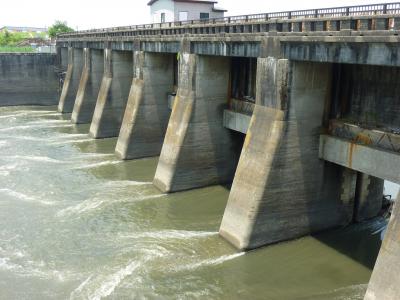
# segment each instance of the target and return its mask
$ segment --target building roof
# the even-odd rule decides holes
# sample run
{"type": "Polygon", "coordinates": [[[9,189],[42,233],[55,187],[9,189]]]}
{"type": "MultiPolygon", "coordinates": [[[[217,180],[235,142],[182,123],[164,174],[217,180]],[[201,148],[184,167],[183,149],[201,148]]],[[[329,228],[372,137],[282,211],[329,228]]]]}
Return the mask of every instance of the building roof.
{"type": "MultiPolygon", "coordinates": [[[[217,1],[207,0],[172,0],[170,1],[177,2],[181,2],[196,3],[200,3],[213,4],[217,3],[217,1]]],[[[152,0],[147,4],[150,6],[154,4],[154,3],[158,1],[159,0],[152,0]]]]}
{"type": "Polygon", "coordinates": [[[46,28],[30,27],[26,27],[8,26],[4,26],[0,28],[0,30],[17,31],[35,32],[41,31],[42,32],[46,32],[47,30],[46,28]]]}
{"type": "Polygon", "coordinates": [[[215,12],[227,12],[228,10],[218,7],[214,7],[213,10],[215,12]]]}

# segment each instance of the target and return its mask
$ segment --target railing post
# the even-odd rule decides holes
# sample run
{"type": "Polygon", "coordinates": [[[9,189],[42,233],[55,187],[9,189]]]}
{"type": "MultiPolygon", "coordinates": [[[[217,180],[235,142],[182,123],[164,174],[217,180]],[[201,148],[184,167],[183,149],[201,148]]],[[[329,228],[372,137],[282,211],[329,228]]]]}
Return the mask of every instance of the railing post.
{"type": "Polygon", "coordinates": [[[384,4],[383,9],[383,14],[387,14],[387,4],[384,4]]]}
{"type": "Polygon", "coordinates": [[[288,14],[288,19],[291,19],[292,17],[292,13],[290,11],[288,14]]]}
{"type": "Polygon", "coordinates": [[[349,16],[350,14],[350,10],[348,6],[346,9],[346,16],[349,16]]]}
{"type": "Polygon", "coordinates": [[[315,9],[314,14],[314,18],[318,18],[318,9],[315,9]]]}

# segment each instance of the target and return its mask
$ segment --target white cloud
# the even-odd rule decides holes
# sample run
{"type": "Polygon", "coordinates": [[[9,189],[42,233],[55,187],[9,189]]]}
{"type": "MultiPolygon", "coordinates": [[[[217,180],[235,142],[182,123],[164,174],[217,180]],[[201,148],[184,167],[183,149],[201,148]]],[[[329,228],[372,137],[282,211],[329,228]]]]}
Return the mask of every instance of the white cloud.
{"type": "MultiPolygon", "coordinates": [[[[115,0],[111,1],[97,0],[66,0],[62,1],[48,0],[40,0],[34,1],[30,0],[8,1],[3,0],[0,7],[0,26],[33,26],[38,27],[49,26],[56,20],[66,20],[70,26],[76,29],[84,29],[150,23],[150,12],[147,4],[148,0],[115,0]]],[[[271,1],[249,0],[244,1],[234,0],[220,0],[218,5],[229,10],[228,15],[237,15],[267,12],[338,6],[368,4],[378,2],[375,0],[326,0],[322,1],[302,0],[271,1]]],[[[385,1],[388,2],[397,2],[395,1],[385,1]]]]}

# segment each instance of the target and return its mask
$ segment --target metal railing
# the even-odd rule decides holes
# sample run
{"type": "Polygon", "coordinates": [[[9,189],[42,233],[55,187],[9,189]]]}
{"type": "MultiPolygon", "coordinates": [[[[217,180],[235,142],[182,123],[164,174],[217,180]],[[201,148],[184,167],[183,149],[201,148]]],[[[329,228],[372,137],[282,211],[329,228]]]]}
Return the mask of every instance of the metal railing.
{"type": "Polygon", "coordinates": [[[353,6],[326,8],[279,12],[236,16],[225,17],[221,18],[181,21],[162,23],[156,23],[139,25],[125,26],[97,29],[93,29],[60,34],[56,37],[61,38],[69,38],[81,36],[89,36],[95,34],[143,30],[166,29],[170,29],[194,25],[212,25],[224,24],[229,25],[264,22],[272,20],[283,20],[310,19],[361,16],[373,16],[396,15],[400,15],[400,2],[390,3],[376,4],[353,6]]]}

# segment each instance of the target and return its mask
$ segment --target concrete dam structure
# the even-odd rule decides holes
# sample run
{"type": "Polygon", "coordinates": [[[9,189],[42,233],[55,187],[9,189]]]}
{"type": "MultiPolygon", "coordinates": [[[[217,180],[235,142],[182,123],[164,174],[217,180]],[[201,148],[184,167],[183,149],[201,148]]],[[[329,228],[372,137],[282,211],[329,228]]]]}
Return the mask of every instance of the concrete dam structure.
{"type": "MultiPolygon", "coordinates": [[[[58,107],[59,113],[71,113],[74,124],[90,124],[90,137],[97,138],[118,137],[115,155],[124,160],[160,156],[153,183],[161,192],[172,193],[218,184],[232,186],[219,234],[239,250],[249,250],[377,217],[382,208],[384,179],[400,184],[400,84],[400,3],[264,14],[216,19],[145,25],[73,32],[59,35],[57,41],[58,53],[47,65],[56,65],[66,72],[58,107]]],[[[399,228],[400,215],[398,206],[394,211],[370,286],[365,299],[395,299],[400,295],[399,280],[396,271],[400,267],[399,228]]],[[[35,104],[50,104],[57,91],[57,80],[40,69],[41,81],[36,83],[35,104]],[[40,89],[43,79],[52,91],[40,89]]],[[[3,73],[0,84],[10,75],[5,71],[6,65],[0,55],[0,67],[3,73]]],[[[0,89],[0,102],[4,97],[0,89]]],[[[32,94],[28,85],[26,92],[32,94]]]]}

